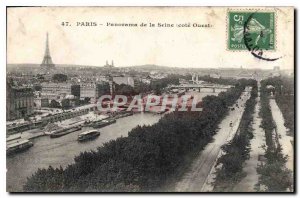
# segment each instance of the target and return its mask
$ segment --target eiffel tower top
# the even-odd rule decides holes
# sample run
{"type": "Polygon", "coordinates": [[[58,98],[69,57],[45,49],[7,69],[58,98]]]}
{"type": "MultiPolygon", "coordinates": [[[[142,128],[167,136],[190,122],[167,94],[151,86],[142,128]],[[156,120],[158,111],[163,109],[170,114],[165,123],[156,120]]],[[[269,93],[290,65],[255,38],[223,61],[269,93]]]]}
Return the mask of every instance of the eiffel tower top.
{"type": "Polygon", "coordinates": [[[44,68],[51,69],[49,68],[54,68],[55,66],[53,62],[52,61],[51,54],[50,56],[49,44],[48,37],[48,33],[47,31],[46,40],[46,45],[45,54],[42,62],[40,66],[44,68]]]}

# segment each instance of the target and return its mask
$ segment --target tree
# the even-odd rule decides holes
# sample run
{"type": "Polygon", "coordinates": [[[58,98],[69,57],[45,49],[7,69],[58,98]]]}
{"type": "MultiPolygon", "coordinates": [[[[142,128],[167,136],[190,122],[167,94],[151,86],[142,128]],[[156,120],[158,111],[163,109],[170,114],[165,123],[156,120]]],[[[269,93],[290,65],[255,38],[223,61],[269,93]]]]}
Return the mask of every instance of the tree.
{"type": "Polygon", "coordinates": [[[129,96],[134,95],[136,94],[132,86],[124,84],[118,85],[117,83],[115,86],[115,94],[122,95],[124,95],[129,96]]]}
{"type": "Polygon", "coordinates": [[[34,85],[33,89],[35,90],[33,91],[41,91],[42,90],[42,86],[40,85],[34,85]]]}
{"type": "Polygon", "coordinates": [[[91,99],[90,97],[85,97],[83,102],[85,103],[83,104],[89,104],[91,99]]]}
{"type": "Polygon", "coordinates": [[[62,109],[66,109],[70,108],[71,104],[70,106],[70,100],[68,99],[63,99],[61,103],[62,109]]]}
{"type": "Polygon", "coordinates": [[[55,100],[51,100],[50,104],[49,105],[50,108],[61,108],[60,103],[55,100]]]}
{"type": "Polygon", "coordinates": [[[37,74],[37,79],[43,81],[41,80],[45,80],[44,76],[40,74],[37,74]]]}
{"type": "Polygon", "coordinates": [[[68,78],[67,75],[63,74],[54,74],[52,78],[54,82],[66,82],[68,78]]]}

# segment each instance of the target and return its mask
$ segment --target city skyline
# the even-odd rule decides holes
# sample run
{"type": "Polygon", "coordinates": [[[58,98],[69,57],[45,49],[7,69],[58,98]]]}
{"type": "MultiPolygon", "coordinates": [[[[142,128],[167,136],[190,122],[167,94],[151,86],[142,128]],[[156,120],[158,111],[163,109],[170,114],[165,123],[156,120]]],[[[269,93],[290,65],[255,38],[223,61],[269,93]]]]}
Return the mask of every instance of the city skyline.
{"type": "MultiPolygon", "coordinates": [[[[199,69],[200,70],[219,70],[229,70],[233,69],[233,70],[237,69],[254,70],[274,70],[274,67],[278,67],[276,66],[275,66],[272,68],[263,68],[255,67],[245,68],[241,66],[231,67],[208,67],[202,68],[186,67],[161,65],[151,64],[144,64],[140,65],[135,65],[125,66],[127,65],[121,66],[115,66],[114,64],[114,68],[120,68],[118,69],[125,68],[135,68],[147,66],[161,67],[165,68],[176,69],[184,69],[188,70],[190,69],[195,70],[199,69]]],[[[104,68],[105,68],[105,64],[95,65],[87,65],[69,64],[55,64],[55,68],[72,67],[85,67],[90,68],[99,67],[99,69],[104,68]]],[[[18,67],[22,66],[26,67],[27,66],[40,67],[41,64],[39,63],[6,63],[7,67],[9,68],[18,66],[18,67]]],[[[294,71],[294,68],[290,68],[292,69],[281,69],[279,70],[288,71],[294,71]]],[[[153,68],[154,70],[158,68],[153,68]]]]}

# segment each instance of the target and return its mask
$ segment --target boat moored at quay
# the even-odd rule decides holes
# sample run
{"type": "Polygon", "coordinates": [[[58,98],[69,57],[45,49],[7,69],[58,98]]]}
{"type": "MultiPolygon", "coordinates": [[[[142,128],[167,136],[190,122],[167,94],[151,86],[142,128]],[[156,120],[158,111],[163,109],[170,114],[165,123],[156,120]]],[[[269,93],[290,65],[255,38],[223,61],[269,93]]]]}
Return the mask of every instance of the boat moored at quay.
{"type": "Polygon", "coordinates": [[[91,140],[97,138],[99,135],[100,137],[100,132],[97,130],[88,130],[90,131],[86,131],[78,135],[78,141],[82,142],[83,141],[91,140]]]}
{"type": "Polygon", "coordinates": [[[7,144],[6,151],[7,155],[11,155],[16,153],[24,151],[28,149],[33,146],[33,143],[30,141],[26,139],[23,139],[7,144]]]}
{"type": "Polygon", "coordinates": [[[67,127],[60,129],[57,130],[51,133],[50,136],[52,138],[57,138],[68,134],[73,132],[81,130],[83,128],[80,126],[70,126],[72,127],[67,127]]]}
{"type": "Polygon", "coordinates": [[[110,119],[106,119],[94,122],[90,124],[91,127],[96,128],[100,128],[110,125],[114,123],[116,123],[116,119],[108,118],[110,119]]]}

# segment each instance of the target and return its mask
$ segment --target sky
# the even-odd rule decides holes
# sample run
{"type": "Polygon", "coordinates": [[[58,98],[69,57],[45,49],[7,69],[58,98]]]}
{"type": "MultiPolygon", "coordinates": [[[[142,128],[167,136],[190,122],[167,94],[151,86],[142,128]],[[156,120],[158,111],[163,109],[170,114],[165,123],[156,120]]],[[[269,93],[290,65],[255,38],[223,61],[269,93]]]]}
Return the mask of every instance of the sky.
{"type": "Polygon", "coordinates": [[[281,69],[294,69],[293,10],[289,8],[276,9],[276,50],[272,52],[265,52],[268,57],[282,57],[277,61],[266,61],[255,58],[249,51],[231,51],[227,49],[228,33],[228,28],[227,16],[228,8],[223,7],[211,8],[189,7],[185,8],[179,7],[150,7],[146,8],[136,7],[119,8],[115,7],[63,7],[15,7],[8,8],[7,31],[7,63],[11,64],[16,63],[41,63],[45,52],[46,33],[49,32],[49,43],[52,59],[55,64],[69,64],[103,66],[107,60],[114,63],[118,67],[151,64],[175,67],[211,68],[230,67],[256,68],[269,69],[279,65],[281,69]],[[160,23],[177,24],[209,24],[213,27],[204,28],[198,27],[149,27],[149,23],[156,24],[160,23]],[[139,27],[108,27],[106,23],[136,23],[139,27]],[[77,26],[77,22],[88,22],[97,23],[97,26],[77,26]],[[62,22],[69,22],[70,26],[62,26],[62,22]],[[145,27],[140,27],[141,22],[148,25],[145,27]]]}

